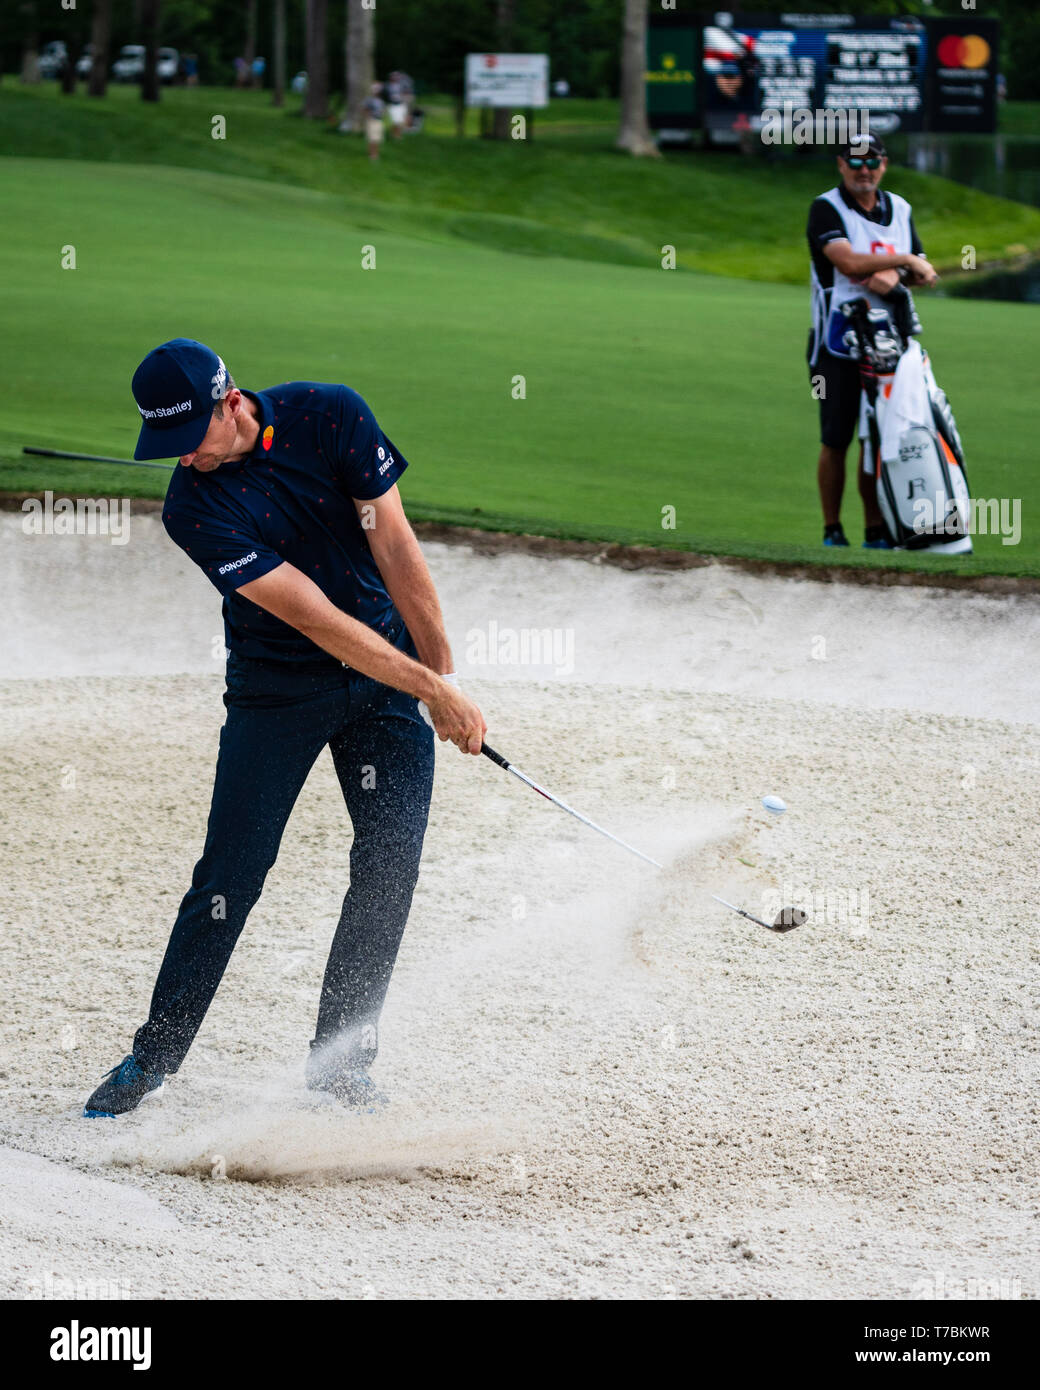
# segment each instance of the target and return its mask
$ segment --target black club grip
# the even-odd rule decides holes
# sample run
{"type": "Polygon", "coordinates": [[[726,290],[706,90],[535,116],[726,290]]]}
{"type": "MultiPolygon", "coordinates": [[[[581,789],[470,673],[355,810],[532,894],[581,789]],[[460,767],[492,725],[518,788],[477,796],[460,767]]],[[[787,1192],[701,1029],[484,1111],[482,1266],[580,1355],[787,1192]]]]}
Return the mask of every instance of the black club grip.
{"type": "Polygon", "coordinates": [[[482,743],[480,752],[493,762],[502,768],[508,770],[509,766],[508,760],[491,748],[486,743],[482,743]]]}

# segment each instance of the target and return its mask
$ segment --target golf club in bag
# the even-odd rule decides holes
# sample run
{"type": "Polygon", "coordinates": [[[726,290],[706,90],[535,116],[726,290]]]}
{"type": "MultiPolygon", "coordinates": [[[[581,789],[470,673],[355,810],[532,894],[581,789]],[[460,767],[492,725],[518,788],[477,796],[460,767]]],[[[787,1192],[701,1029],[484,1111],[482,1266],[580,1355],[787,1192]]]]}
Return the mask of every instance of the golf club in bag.
{"type": "Polygon", "coordinates": [[[926,352],[910,334],[911,310],[897,327],[896,316],[887,308],[872,308],[862,296],[840,306],[848,322],[843,341],[859,365],[862,391],[860,429],[864,450],[864,464],[875,476],[878,502],[891,544],[900,549],[925,549],[938,554],[970,554],[973,548],[970,533],[970,495],[961,442],[947,398],[936,382],[926,352]]]}

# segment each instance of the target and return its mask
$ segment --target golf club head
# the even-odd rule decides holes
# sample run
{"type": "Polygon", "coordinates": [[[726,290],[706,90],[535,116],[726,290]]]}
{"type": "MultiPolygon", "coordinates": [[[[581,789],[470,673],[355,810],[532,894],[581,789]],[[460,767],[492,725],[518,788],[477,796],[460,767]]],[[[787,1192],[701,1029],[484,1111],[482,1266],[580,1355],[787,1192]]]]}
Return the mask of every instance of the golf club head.
{"type": "Polygon", "coordinates": [[[804,924],[807,920],[808,914],[802,909],[794,907],[785,907],[779,912],[769,929],[779,932],[786,932],[804,924]]]}
{"type": "Polygon", "coordinates": [[[716,894],[711,894],[714,900],[721,903],[746,919],[768,930],[783,933],[803,924],[807,919],[807,914],[804,910],[797,908],[784,908],[777,916],[773,923],[766,922],[716,894]]]}

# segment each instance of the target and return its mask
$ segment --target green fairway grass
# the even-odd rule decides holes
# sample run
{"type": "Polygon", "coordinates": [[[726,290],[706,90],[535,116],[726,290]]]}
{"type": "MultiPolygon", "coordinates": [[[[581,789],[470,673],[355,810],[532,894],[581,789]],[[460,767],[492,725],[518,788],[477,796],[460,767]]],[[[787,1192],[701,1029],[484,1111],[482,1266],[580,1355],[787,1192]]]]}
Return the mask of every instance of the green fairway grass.
{"type": "MultiPolygon", "coordinates": [[[[104,100],[62,95],[54,83],[25,88],[9,77],[0,86],[0,152],[13,155],[175,166],[255,177],[350,198],[354,215],[379,228],[449,235],[480,245],[517,252],[658,267],[664,245],[673,246],[680,269],[802,285],[808,276],[804,232],[809,202],[834,181],[833,159],[789,153],[771,162],[717,151],[673,154],[659,161],[634,160],[613,150],[617,108],[614,102],[558,102],[535,115],[532,140],[499,142],[453,138],[453,113],[446,103],[429,102],[429,130],[386,145],[379,165],[368,163],[363,141],[272,107],[268,93],[210,88],[167,88],[159,105],[144,104],[133,86],[113,86],[104,100]],[[215,114],[226,119],[226,140],[211,138],[215,114]]],[[[922,239],[937,268],[959,268],[965,245],[973,246],[978,264],[1006,261],[1017,247],[1040,252],[1040,210],[989,196],[958,183],[893,167],[888,184],[911,200],[922,239]]]]}
{"type": "MultiPolygon", "coordinates": [[[[959,417],[976,494],[1022,498],[1024,528],[1020,546],[981,536],[971,559],[946,561],[822,549],[814,476],[818,431],[804,361],[808,294],[788,286],[492,250],[440,227],[366,213],[351,198],[202,170],[36,159],[3,161],[6,230],[0,248],[6,326],[0,355],[6,397],[0,419],[0,488],[50,487],[71,494],[162,495],[161,472],[21,459],[23,444],[129,457],[138,427],[128,379],[141,356],[157,342],[182,333],[208,341],[220,351],[240,385],[257,388],[294,377],[347,382],[368,398],[383,426],[412,464],[401,485],[412,516],[548,534],[629,541],[772,559],[1015,574],[1040,573],[1040,541],[1030,523],[1038,499],[1032,427],[1040,321],[1033,306],[945,300],[924,303],[925,340],[959,417]],[[76,247],[77,269],[60,270],[61,247],[76,247]],[[364,245],[376,247],[377,269],[361,269],[364,245]],[[526,377],[526,400],[510,394],[517,375],[526,377]],[[661,527],[663,509],[675,507],[676,529],[661,527]]],[[[859,503],[852,484],[846,508],[847,530],[859,537],[859,503]]]]}

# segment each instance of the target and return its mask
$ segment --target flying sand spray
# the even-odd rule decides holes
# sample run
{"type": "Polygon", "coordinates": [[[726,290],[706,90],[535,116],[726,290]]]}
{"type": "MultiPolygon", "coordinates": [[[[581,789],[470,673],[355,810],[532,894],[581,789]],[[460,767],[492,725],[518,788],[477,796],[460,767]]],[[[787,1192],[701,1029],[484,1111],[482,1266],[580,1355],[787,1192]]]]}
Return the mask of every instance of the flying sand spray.
{"type": "MultiPolygon", "coordinates": [[[[660,869],[664,867],[660,862],[632,846],[583,815],[562,800],[551,793],[486,744],[482,742],[481,753],[501,768],[511,773],[546,799],[584,824],[643,860],[660,869]]],[[[808,914],[800,908],[783,908],[771,925],[712,893],[713,898],[745,918],[769,930],[782,933],[792,930],[806,922],[808,914]]],[[[786,804],[777,796],[768,796],[763,799],[763,805],[773,814],[779,815],[786,811],[786,804]]]]}
{"type": "MultiPolygon", "coordinates": [[[[546,799],[587,826],[658,869],[665,867],[660,862],[632,846],[586,817],[536,782],[483,742],[480,752],[497,765],[515,776],[546,799]]],[[[772,931],[785,932],[803,924],[808,919],[804,910],[796,908],[783,908],[771,925],[729,902],[713,894],[713,898],[749,920],[772,931]]],[[[138,464],[131,460],[112,457],[73,453],[37,447],[25,446],[22,453],[38,456],[126,465],[169,468],[166,464],[138,464]]],[[[762,803],[772,814],[783,814],[787,805],[777,796],[766,796],[762,803]]]]}

